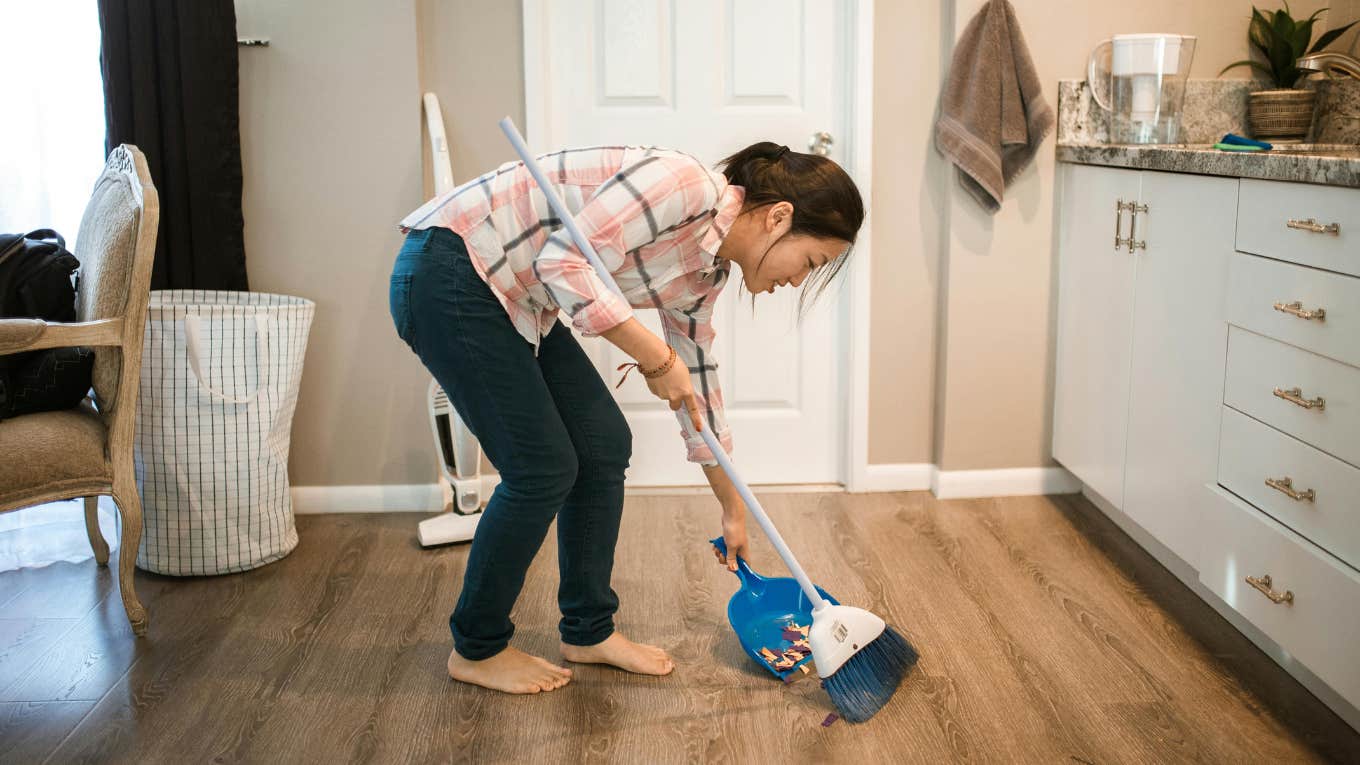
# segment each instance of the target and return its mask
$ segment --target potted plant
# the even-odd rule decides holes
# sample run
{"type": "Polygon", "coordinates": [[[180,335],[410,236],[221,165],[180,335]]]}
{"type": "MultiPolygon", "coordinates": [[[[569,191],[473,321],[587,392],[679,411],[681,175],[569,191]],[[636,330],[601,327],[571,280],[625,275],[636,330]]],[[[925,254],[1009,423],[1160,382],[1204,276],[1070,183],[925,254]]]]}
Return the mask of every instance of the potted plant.
{"type": "Polygon", "coordinates": [[[1312,42],[1313,26],[1317,19],[1326,9],[1320,9],[1303,21],[1295,21],[1285,0],[1285,8],[1264,14],[1253,6],[1248,33],[1250,45],[1264,60],[1247,59],[1230,64],[1220,72],[1220,76],[1233,68],[1247,66],[1267,75],[1275,88],[1249,94],[1248,119],[1250,130],[1256,137],[1282,139],[1301,139],[1306,136],[1312,122],[1315,94],[1312,90],[1295,89],[1306,72],[1297,68],[1297,61],[1301,57],[1321,50],[1345,33],[1355,22],[1327,31],[1312,42]]]}

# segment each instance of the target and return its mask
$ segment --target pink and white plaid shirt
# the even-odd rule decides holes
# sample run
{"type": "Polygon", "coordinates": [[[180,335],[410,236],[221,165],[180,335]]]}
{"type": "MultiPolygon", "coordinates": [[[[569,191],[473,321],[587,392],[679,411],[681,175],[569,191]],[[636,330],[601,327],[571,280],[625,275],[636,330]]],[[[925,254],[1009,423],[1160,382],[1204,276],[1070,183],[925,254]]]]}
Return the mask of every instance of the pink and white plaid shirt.
{"type": "MultiPolygon", "coordinates": [[[[553,326],[559,309],[567,311],[573,326],[586,335],[597,335],[633,317],[633,308],[653,308],[659,311],[666,340],[690,370],[703,417],[729,453],[733,450],[712,350],[714,304],[729,275],[730,265],[718,262],[715,255],[742,207],[745,191],[687,154],[658,147],[608,146],[562,150],[536,159],[626,297],[621,298],[606,287],[570,237],[521,161],[507,163],[426,203],[401,221],[403,230],[443,226],[462,236],[476,269],[505,308],[514,326],[537,350],[541,339],[553,326]]],[[[690,461],[715,465],[712,454],[697,434],[689,437],[682,428],[688,415],[677,411],[690,461]]]]}

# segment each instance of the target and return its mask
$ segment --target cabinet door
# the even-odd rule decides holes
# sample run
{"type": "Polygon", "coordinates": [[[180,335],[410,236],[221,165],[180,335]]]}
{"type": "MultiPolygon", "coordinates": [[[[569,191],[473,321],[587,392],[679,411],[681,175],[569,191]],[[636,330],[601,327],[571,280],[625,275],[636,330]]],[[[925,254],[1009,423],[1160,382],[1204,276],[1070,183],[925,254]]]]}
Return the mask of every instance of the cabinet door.
{"type": "Polygon", "coordinates": [[[1137,251],[1128,431],[1123,511],[1186,562],[1198,566],[1198,514],[1205,484],[1215,483],[1226,348],[1226,288],[1233,247],[1238,180],[1234,179],[1144,171],[1140,201],[1149,208],[1137,216],[1134,238],[1147,244],[1137,251]]]}
{"type": "Polygon", "coordinates": [[[1058,308],[1053,447],[1054,457],[1096,493],[1119,508],[1123,505],[1125,442],[1129,384],[1135,257],[1123,248],[1116,252],[1115,237],[1128,235],[1129,212],[1121,214],[1123,224],[1116,235],[1116,202],[1138,199],[1141,174],[1136,170],[1061,164],[1061,204],[1059,221],[1058,308]]]}

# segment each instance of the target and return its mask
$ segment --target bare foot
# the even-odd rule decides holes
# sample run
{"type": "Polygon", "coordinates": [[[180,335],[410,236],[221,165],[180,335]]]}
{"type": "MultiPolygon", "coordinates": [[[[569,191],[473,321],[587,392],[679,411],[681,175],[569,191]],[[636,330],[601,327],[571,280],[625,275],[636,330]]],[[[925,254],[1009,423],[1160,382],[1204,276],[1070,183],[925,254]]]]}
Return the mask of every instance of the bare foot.
{"type": "Polygon", "coordinates": [[[447,664],[448,673],[453,679],[491,689],[513,694],[529,694],[553,690],[568,683],[572,674],[570,669],[558,666],[538,657],[527,654],[512,647],[508,647],[486,660],[475,661],[464,658],[455,651],[451,652],[447,664]]]}
{"type": "Polygon", "coordinates": [[[579,646],[561,643],[562,655],[566,660],[579,663],[598,663],[607,664],[635,673],[654,675],[667,675],[674,669],[674,664],[663,649],[653,646],[634,643],[618,632],[614,632],[602,642],[591,646],[579,646]]]}

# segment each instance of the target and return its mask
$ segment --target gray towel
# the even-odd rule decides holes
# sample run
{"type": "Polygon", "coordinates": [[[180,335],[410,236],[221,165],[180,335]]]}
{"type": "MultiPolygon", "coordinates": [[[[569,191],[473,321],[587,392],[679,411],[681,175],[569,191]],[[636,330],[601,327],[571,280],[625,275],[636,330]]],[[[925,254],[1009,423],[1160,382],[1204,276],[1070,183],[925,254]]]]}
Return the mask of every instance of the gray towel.
{"type": "Polygon", "coordinates": [[[1054,123],[1054,114],[1042,96],[1039,80],[1010,3],[1006,0],[989,0],[964,30],[955,47],[947,84],[943,92],[935,136],[937,148],[958,168],[960,182],[990,214],[1000,209],[1005,187],[1031,160],[1054,123]]]}

